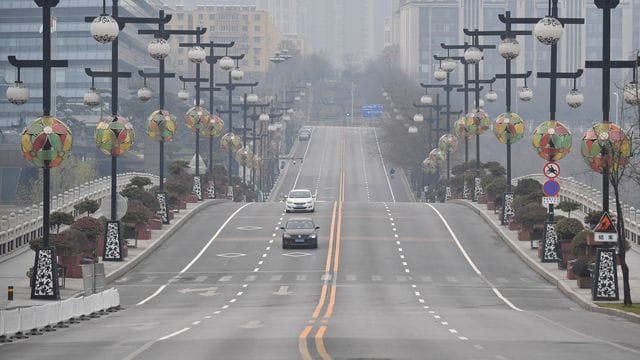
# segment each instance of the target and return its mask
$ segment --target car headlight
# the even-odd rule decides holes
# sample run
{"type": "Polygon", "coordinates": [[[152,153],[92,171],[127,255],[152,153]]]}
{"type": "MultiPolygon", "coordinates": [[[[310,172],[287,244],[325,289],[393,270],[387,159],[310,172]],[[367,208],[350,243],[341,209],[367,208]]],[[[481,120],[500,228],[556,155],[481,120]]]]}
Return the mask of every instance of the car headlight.
{"type": "Polygon", "coordinates": [[[285,234],[287,233],[283,234],[283,237],[286,238],[291,238],[291,235],[289,234],[285,234]]]}
{"type": "Polygon", "coordinates": [[[314,239],[318,236],[315,234],[311,234],[309,237],[313,239],[314,239]]]}

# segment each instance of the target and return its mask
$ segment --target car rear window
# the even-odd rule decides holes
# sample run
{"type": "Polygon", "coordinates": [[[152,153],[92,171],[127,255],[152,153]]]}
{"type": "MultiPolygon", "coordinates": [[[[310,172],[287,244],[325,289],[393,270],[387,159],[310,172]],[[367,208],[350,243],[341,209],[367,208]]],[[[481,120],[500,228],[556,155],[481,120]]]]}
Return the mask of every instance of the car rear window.
{"type": "Polygon", "coordinates": [[[290,198],[307,198],[311,197],[311,192],[309,191],[291,191],[289,195],[290,198]]]}
{"type": "Polygon", "coordinates": [[[307,220],[292,220],[287,222],[286,227],[288,229],[312,229],[315,227],[313,221],[307,220]]]}

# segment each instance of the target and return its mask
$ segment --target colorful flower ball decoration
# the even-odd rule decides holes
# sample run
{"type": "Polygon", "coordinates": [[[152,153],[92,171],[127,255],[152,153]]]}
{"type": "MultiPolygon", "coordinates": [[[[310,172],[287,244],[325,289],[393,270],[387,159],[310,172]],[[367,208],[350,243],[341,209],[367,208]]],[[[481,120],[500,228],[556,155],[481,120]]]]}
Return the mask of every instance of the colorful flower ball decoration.
{"type": "Polygon", "coordinates": [[[100,151],[106,155],[116,157],[122,155],[131,149],[135,139],[135,131],[128,119],[122,116],[115,115],[102,118],[95,128],[94,136],[96,144],[100,151]]]}
{"type": "Polygon", "coordinates": [[[228,153],[229,152],[237,152],[241,147],[241,141],[240,137],[233,133],[225,133],[227,134],[223,135],[220,141],[221,146],[224,151],[228,153]]]}
{"type": "Polygon", "coordinates": [[[215,137],[221,135],[224,129],[224,121],[219,117],[215,115],[210,115],[210,120],[208,125],[203,131],[202,129],[202,133],[204,136],[215,137]]]}
{"type": "Polygon", "coordinates": [[[21,145],[23,157],[37,167],[42,168],[54,168],[60,165],[70,154],[72,146],[72,135],[68,126],[59,120],[51,116],[44,116],[36,119],[32,122],[22,131],[21,138],[21,145]]]}
{"type": "Polygon", "coordinates": [[[538,154],[542,158],[548,161],[557,161],[565,157],[570,152],[572,141],[571,133],[567,127],[559,121],[550,120],[542,123],[534,130],[532,143],[538,154]]]}
{"type": "Polygon", "coordinates": [[[176,132],[176,124],[174,119],[167,110],[156,110],[148,117],[147,122],[147,133],[150,137],[154,138],[158,141],[171,141],[176,132]]]}
{"type": "Polygon", "coordinates": [[[187,111],[185,115],[185,123],[187,127],[194,132],[198,131],[202,131],[208,128],[210,123],[210,115],[209,111],[201,106],[194,106],[187,111]]]}
{"type": "Polygon", "coordinates": [[[609,172],[617,172],[619,167],[626,164],[631,154],[631,140],[618,125],[611,123],[600,123],[594,125],[585,132],[582,139],[581,152],[587,165],[593,170],[601,174],[606,167],[609,172]]]}
{"type": "Polygon", "coordinates": [[[438,148],[442,151],[446,153],[448,152],[450,153],[454,153],[457,151],[458,145],[458,140],[456,136],[451,134],[443,134],[445,135],[441,136],[438,142],[438,148]]]}
{"type": "Polygon", "coordinates": [[[249,166],[254,156],[252,151],[249,147],[245,147],[240,149],[235,153],[235,158],[238,163],[242,166],[249,166]]]}
{"type": "Polygon", "coordinates": [[[507,112],[499,115],[495,121],[494,134],[499,141],[503,144],[512,144],[523,138],[525,127],[522,118],[517,114],[513,112],[507,112]]]}
{"type": "Polygon", "coordinates": [[[428,156],[428,158],[434,161],[439,162],[446,160],[446,154],[445,152],[441,150],[436,148],[431,150],[428,156]]]}
{"type": "Polygon", "coordinates": [[[465,137],[469,138],[472,136],[468,134],[466,127],[466,117],[464,116],[460,116],[454,123],[454,130],[457,137],[461,138],[461,139],[465,137]]]}
{"type": "Polygon", "coordinates": [[[426,158],[422,163],[422,170],[427,174],[432,174],[436,173],[437,167],[437,163],[436,161],[429,158],[426,158]]]}
{"type": "Polygon", "coordinates": [[[475,111],[467,115],[466,120],[466,130],[469,135],[481,135],[490,128],[491,124],[491,120],[487,112],[481,109],[476,109],[475,111]]]}

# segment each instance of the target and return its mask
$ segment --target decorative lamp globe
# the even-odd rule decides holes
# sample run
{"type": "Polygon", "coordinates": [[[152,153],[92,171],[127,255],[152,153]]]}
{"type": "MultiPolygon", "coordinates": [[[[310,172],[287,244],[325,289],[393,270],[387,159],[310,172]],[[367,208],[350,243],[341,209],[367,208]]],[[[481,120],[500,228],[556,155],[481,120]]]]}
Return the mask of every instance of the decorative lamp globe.
{"type": "Polygon", "coordinates": [[[490,102],[494,102],[497,101],[498,97],[498,95],[496,91],[494,90],[489,90],[485,95],[485,99],[490,102]]]}
{"type": "Polygon", "coordinates": [[[433,174],[436,173],[437,169],[437,162],[427,157],[422,163],[422,169],[425,173],[429,174],[433,174]]]}
{"type": "Polygon", "coordinates": [[[241,140],[239,136],[233,133],[225,133],[227,134],[223,135],[220,141],[221,147],[224,151],[228,153],[230,152],[234,153],[238,151],[241,147],[241,140]]]}
{"type": "Polygon", "coordinates": [[[145,86],[142,86],[137,92],[137,97],[139,100],[144,102],[150,100],[153,96],[153,91],[149,88],[145,86]]]}
{"type": "Polygon", "coordinates": [[[464,57],[465,61],[469,64],[475,64],[479,63],[482,59],[483,55],[482,51],[478,48],[473,46],[468,48],[467,48],[464,53],[464,57]]]}
{"type": "Polygon", "coordinates": [[[189,99],[190,95],[189,91],[185,89],[180,89],[177,95],[180,100],[185,101],[189,99]]]}
{"type": "Polygon", "coordinates": [[[544,16],[534,27],[533,34],[540,42],[546,45],[553,45],[557,43],[562,36],[563,32],[563,24],[559,20],[554,17],[548,16],[544,16]]]}
{"type": "Polygon", "coordinates": [[[259,121],[264,122],[268,122],[270,119],[269,115],[266,113],[261,113],[258,118],[259,121]]]}
{"type": "MultiPolygon", "coordinates": [[[[483,99],[479,99],[479,108],[481,109],[485,107],[485,103],[483,99]]],[[[478,108],[478,107],[475,101],[474,102],[473,104],[474,108],[478,108]]]]}
{"type": "Polygon", "coordinates": [[[586,163],[594,172],[602,173],[605,168],[610,173],[616,173],[620,167],[628,163],[631,153],[631,140],[619,126],[610,122],[604,123],[605,122],[594,125],[585,132],[582,139],[581,152],[586,163]]]}
{"type": "Polygon", "coordinates": [[[202,131],[208,128],[210,121],[210,114],[208,110],[200,106],[194,106],[189,109],[185,114],[185,123],[186,127],[194,132],[198,131],[202,131]]]}
{"type": "Polygon", "coordinates": [[[253,93],[247,95],[247,102],[251,104],[257,103],[258,102],[258,98],[257,94],[253,93]]]}
{"type": "Polygon", "coordinates": [[[103,117],[97,125],[94,132],[94,136],[97,147],[103,153],[108,156],[117,157],[122,155],[131,149],[135,139],[135,131],[133,126],[126,117],[115,115],[110,115],[112,116],[103,117]]]}
{"type": "Polygon", "coordinates": [[[210,119],[208,127],[205,128],[202,132],[203,136],[216,137],[222,134],[222,133],[224,129],[224,121],[219,117],[215,115],[210,115],[210,119]]]}
{"type": "Polygon", "coordinates": [[[276,130],[281,130],[283,129],[283,125],[282,122],[277,122],[273,124],[276,126],[276,130]]]}
{"type": "Polygon", "coordinates": [[[399,121],[403,120],[403,119],[402,115],[399,115],[399,114],[395,116],[395,119],[399,121]]]}
{"type": "Polygon", "coordinates": [[[626,103],[632,105],[636,106],[640,104],[640,96],[637,82],[631,82],[627,84],[626,84],[624,88],[624,99],[626,103]]]}
{"type": "Polygon", "coordinates": [[[90,31],[93,38],[97,41],[103,44],[111,42],[117,38],[120,30],[117,21],[112,17],[106,14],[102,14],[93,20],[90,26],[90,31]]]}
{"type": "Polygon", "coordinates": [[[83,101],[84,105],[92,108],[97,106],[100,105],[101,101],[101,97],[99,92],[94,88],[90,88],[83,96],[83,101]]]}
{"type": "Polygon", "coordinates": [[[301,97],[299,96],[295,96],[294,99],[294,101],[300,101],[301,99],[301,97]]]}
{"type": "Polygon", "coordinates": [[[457,151],[458,145],[458,140],[456,136],[451,134],[443,134],[438,141],[438,148],[442,151],[446,153],[454,153],[457,151]]]}
{"type": "Polygon", "coordinates": [[[456,136],[460,138],[464,138],[465,137],[469,138],[472,136],[467,132],[466,123],[466,116],[460,116],[454,123],[454,129],[456,136]]]}
{"type": "Polygon", "coordinates": [[[533,146],[539,156],[547,161],[557,161],[562,159],[570,152],[572,141],[572,137],[568,128],[560,122],[555,120],[550,120],[542,123],[533,131],[532,142],[533,146]]]}
{"type": "Polygon", "coordinates": [[[252,151],[248,146],[247,148],[246,146],[236,151],[235,155],[235,159],[241,166],[245,166],[249,165],[252,160],[254,156],[252,151]]]}
{"type": "Polygon", "coordinates": [[[150,56],[154,59],[158,60],[162,60],[166,58],[170,53],[171,49],[170,45],[166,39],[160,38],[154,38],[149,44],[147,49],[150,56]]]}
{"type": "Polygon", "coordinates": [[[272,123],[268,125],[267,128],[268,131],[273,132],[277,130],[277,126],[274,124],[272,123]]]}
{"type": "Polygon", "coordinates": [[[294,112],[293,108],[289,108],[285,111],[289,114],[293,114],[294,112]]]}
{"type": "Polygon", "coordinates": [[[576,89],[571,89],[565,98],[567,104],[572,108],[577,108],[581,106],[584,102],[584,96],[580,91],[576,89]]]}
{"type": "Polygon", "coordinates": [[[187,54],[188,58],[191,62],[196,64],[200,64],[204,61],[206,57],[206,53],[204,49],[202,47],[198,46],[193,46],[195,47],[190,48],[187,54]]]}
{"type": "Polygon", "coordinates": [[[446,160],[446,153],[437,148],[436,149],[432,149],[427,157],[437,162],[440,162],[446,160]]]}
{"type": "Polygon", "coordinates": [[[424,104],[429,105],[433,103],[433,100],[431,96],[427,94],[424,94],[420,99],[421,104],[424,104]]]}
{"type": "Polygon", "coordinates": [[[220,65],[219,63],[220,68],[224,71],[228,71],[232,70],[235,66],[233,59],[227,56],[225,56],[220,59],[220,65]]]}
{"type": "Polygon", "coordinates": [[[525,86],[518,89],[518,98],[522,101],[530,101],[533,97],[533,90],[530,88],[525,86]]]}
{"type": "Polygon", "coordinates": [[[525,129],[524,123],[521,117],[517,114],[513,112],[507,112],[501,114],[496,118],[494,128],[493,130],[496,137],[501,144],[512,144],[523,138],[525,129]]]}
{"type": "MultiPolygon", "coordinates": [[[[400,112],[400,110],[398,108],[394,107],[393,108],[393,112],[397,114],[401,113],[400,112]]],[[[393,107],[393,104],[392,105],[393,107]]]]}
{"type": "Polygon", "coordinates": [[[418,113],[413,116],[413,121],[416,122],[423,122],[424,120],[424,118],[422,114],[418,113]]]}
{"type": "Polygon", "coordinates": [[[286,113],[282,116],[282,120],[285,121],[290,121],[291,119],[290,115],[286,113]]]}
{"type": "Polygon", "coordinates": [[[306,92],[302,91],[300,93],[300,97],[305,97],[306,96],[306,92]]]}
{"type": "Polygon", "coordinates": [[[21,138],[21,149],[23,157],[35,166],[39,168],[54,168],[60,165],[70,154],[72,146],[72,136],[71,131],[67,125],[61,121],[51,116],[44,116],[36,119],[32,122],[22,131],[21,138]]]}
{"type": "Polygon", "coordinates": [[[498,46],[498,51],[503,58],[508,60],[512,60],[518,57],[521,52],[521,45],[516,39],[511,37],[507,37],[501,41],[501,42],[498,46]]]}
{"type": "Polygon", "coordinates": [[[386,98],[387,97],[389,96],[388,92],[384,91],[382,92],[382,96],[386,98]]]}
{"type": "Polygon", "coordinates": [[[414,125],[412,125],[408,127],[408,131],[410,134],[414,134],[418,132],[418,130],[416,126],[414,125]]]}
{"type": "Polygon", "coordinates": [[[451,58],[446,58],[442,61],[441,65],[441,69],[448,73],[449,73],[455,70],[457,65],[457,62],[451,58]]]}
{"type": "Polygon", "coordinates": [[[176,132],[176,124],[174,118],[168,111],[164,110],[156,110],[148,117],[147,122],[147,134],[151,137],[158,141],[166,142],[172,140],[176,132]]]}
{"type": "Polygon", "coordinates": [[[6,94],[7,100],[11,103],[16,105],[20,105],[24,104],[28,101],[30,96],[29,92],[29,88],[24,85],[21,81],[15,81],[12,85],[7,88],[6,94]]]}
{"type": "Polygon", "coordinates": [[[466,130],[469,135],[481,135],[491,127],[491,120],[487,112],[481,109],[476,109],[475,111],[467,115],[466,122],[466,130]]]}
{"type": "Polygon", "coordinates": [[[231,76],[232,80],[237,81],[242,80],[242,79],[244,76],[244,71],[243,71],[238,68],[236,68],[231,71],[231,76]]]}
{"type": "Polygon", "coordinates": [[[447,72],[442,69],[443,68],[438,68],[434,73],[434,78],[438,81],[444,81],[447,77],[447,72]]]}

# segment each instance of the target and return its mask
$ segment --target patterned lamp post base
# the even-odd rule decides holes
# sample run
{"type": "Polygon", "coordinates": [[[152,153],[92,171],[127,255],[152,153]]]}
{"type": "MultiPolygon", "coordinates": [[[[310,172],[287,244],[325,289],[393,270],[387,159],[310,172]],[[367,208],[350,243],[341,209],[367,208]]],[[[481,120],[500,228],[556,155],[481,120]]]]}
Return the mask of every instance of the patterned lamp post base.
{"type": "Polygon", "coordinates": [[[33,285],[31,289],[31,299],[39,299],[58,300],[60,299],[58,283],[58,273],[56,256],[54,247],[39,247],[36,251],[35,261],[31,277],[33,285]]]}
{"type": "Polygon", "coordinates": [[[123,261],[123,248],[120,225],[119,221],[107,221],[105,228],[105,237],[103,252],[103,261],[123,261]]]}
{"type": "Polygon", "coordinates": [[[558,240],[556,231],[555,226],[555,222],[551,222],[547,221],[544,225],[543,238],[541,245],[541,262],[555,262],[559,261],[557,248],[558,246],[558,240]]]}
{"type": "Polygon", "coordinates": [[[503,203],[502,210],[503,208],[501,219],[501,225],[508,225],[511,217],[515,215],[515,213],[513,207],[514,194],[510,192],[507,192],[503,193],[503,203]]]}
{"type": "Polygon", "coordinates": [[[619,292],[617,275],[615,250],[610,248],[606,249],[599,248],[597,251],[596,261],[592,284],[592,300],[597,301],[612,301],[619,300],[619,292]]]}
{"type": "Polygon", "coordinates": [[[196,197],[198,201],[202,201],[203,199],[202,193],[201,180],[200,176],[194,176],[193,181],[193,187],[192,191],[193,193],[196,197]]]}
{"type": "Polygon", "coordinates": [[[445,202],[449,201],[452,195],[451,194],[451,188],[448,186],[446,186],[445,191],[445,202]]]}
{"type": "Polygon", "coordinates": [[[170,224],[169,220],[167,202],[167,194],[164,192],[159,192],[155,194],[159,204],[158,216],[159,214],[161,218],[163,223],[164,224],[170,224]]]}
{"type": "Polygon", "coordinates": [[[470,194],[469,187],[467,185],[466,180],[463,185],[463,198],[468,200],[469,198],[470,200],[470,194]]]}
{"type": "Polygon", "coordinates": [[[484,194],[481,182],[481,178],[477,177],[475,177],[474,180],[474,185],[475,183],[474,190],[474,196],[473,200],[476,202],[477,202],[480,196],[484,194]]]}
{"type": "Polygon", "coordinates": [[[215,199],[215,188],[214,183],[213,181],[209,181],[208,185],[207,192],[208,199],[215,199]]]}

